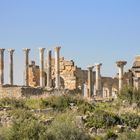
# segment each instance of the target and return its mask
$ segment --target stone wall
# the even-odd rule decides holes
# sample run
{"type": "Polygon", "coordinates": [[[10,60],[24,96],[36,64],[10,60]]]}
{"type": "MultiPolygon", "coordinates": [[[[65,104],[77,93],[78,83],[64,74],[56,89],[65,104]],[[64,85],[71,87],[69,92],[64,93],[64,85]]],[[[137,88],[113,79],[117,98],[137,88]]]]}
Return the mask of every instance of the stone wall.
{"type": "Polygon", "coordinates": [[[36,87],[40,85],[40,71],[39,66],[35,65],[35,61],[31,61],[31,64],[29,66],[29,72],[28,70],[29,78],[29,86],[34,87],[36,87]]]}
{"type": "Polygon", "coordinates": [[[26,87],[18,86],[12,86],[6,85],[1,87],[0,88],[0,98],[10,97],[13,98],[21,98],[28,97],[26,98],[37,97],[46,96],[48,95],[44,93],[43,89],[39,88],[26,87]]]}

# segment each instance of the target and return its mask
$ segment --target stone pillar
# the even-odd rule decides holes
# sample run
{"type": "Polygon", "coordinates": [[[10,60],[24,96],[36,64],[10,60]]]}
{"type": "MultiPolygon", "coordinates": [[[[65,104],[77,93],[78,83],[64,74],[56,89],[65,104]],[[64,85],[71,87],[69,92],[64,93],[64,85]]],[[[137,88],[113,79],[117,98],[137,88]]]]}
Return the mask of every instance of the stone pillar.
{"type": "Polygon", "coordinates": [[[87,86],[88,84],[87,93],[87,97],[90,98],[93,94],[93,90],[94,92],[93,87],[94,87],[93,84],[94,86],[93,81],[93,68],[95,67],[92,66],[87,67],[88,69],[88,81],[87,86]]]}
{"type": "Polygon", "coordinates": [[[96,90],[96,95],[98,96],[102,96],[102,91],[101,80],[101,76],[100,71],[102,64],[101,63],[97,63],[96,65],[95,63],[96,73],[96,86],[95,84],[96,90]]]}
{"type": "Polygon", "coordinates": [[[30,49],[28,48],[24,48],[23,50],[25,54],[25,73],[24,71],[25,75],[25,81],[24,79],[25,83],[25,86],[29,86],[29,71],[28,73],[29,69],[29,55],[30,49]]]}
{"type": "Polygon", "coordinates": [[[44,54],[45,48],[39,48],[40,58],[40,85],[41,87],[45,87],[45,81],[44,68],[44,54]]]}
{"type": "Polygon", "coordinates": [[[48,50],[47,53],[47,86],[48,90],[50,88],[52,88],[52,83],[51,70],[51,64],[52,58],[52,54],[51,50],[48,50]]]}
{"type": "Polygon", "coordinates": [[[60,88],[60,48],[62,47],[56,47],[55,50],[55,88],[58,89],[60,88]]]}
{"type": "Polygon", "coordinates": [[[4,53],[5,49],[4,48],[0,48],[0,85],[2,86],[4,83],[4,53]]]}
{"type": "Polygon", "coordinates": [[[118,69],[119,67],[119,92],[123,87],[123,77],[124,71],[123,73],[124,69],[124,66],[128,63],[125,61],[118,61],[116,62],[118,69]]]}
{"type": "Polygon", "coordinates": [[[8,49],[9,55],[9,66],[10,64],[9,68],[10,66],[9,77],[9,81],[10,85],[13,85],[13,54],[15,50],[13,49],[8,49]]]}

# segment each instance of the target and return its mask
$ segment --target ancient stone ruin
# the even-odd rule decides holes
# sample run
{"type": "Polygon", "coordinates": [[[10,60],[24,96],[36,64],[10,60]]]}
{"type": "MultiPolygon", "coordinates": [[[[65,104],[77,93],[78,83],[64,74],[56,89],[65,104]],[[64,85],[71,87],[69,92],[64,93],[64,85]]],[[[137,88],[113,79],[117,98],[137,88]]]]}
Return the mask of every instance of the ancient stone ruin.
{"type": "Polygon", "coordinates": [[[76,66],[73,60],[67,60],[63,57],[60,56],[61,47],[56,47],[54,50],[56,56],[52,57],[52,50],[47,50],[47,58],[48,59],[44,58],[45,48],[39,48],[40,60],[40,66],[36,65],[35,61],[31,61],[29,65],[29,57],[30,49],[28,48],[23,49],[24,55],[25,66],[24,77],[24,86],[14,85],[13,67],[13,63],[14,59],[13,60],[14,49],[8,49],[9,57],[9,81],[10,85],[4,84],[4,55],[5,49],[1,48],[0,51],[0,97],[6,97],[4,96],[15,97],[23,97],[21,96],[32,97],[30,96],[40,97],[43,93],[43,96],[47,96],[47,92],[51,92],[55,89],[60,91],[63,90],[67,90],[71,91],[76,90],[82,95],[87,98],[115,98],[116,96],[123,87],[128,85],[129,86],[134,87],[138,89],[140,88],[140,56],[137,56],[132,67],[128,72],[124,72],[124,66],[128,63],[125,61],[116,61],[116,65],[118,68],[118,74],[114,78],[110,77],[105,77],[101,75],[101,71],[102,63],[96,63],[95,65],[87,67],[87,70],[84,70],[76,66]]]}

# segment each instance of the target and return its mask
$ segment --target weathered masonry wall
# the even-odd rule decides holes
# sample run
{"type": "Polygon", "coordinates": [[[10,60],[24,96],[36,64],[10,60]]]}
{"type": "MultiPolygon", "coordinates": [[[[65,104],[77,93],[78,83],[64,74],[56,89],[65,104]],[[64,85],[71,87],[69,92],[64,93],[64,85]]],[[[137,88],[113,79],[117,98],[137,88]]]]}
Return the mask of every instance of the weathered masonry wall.
{"type": "Polygon", "coordinates": [[[0,98],[10,97],[13,98],[23,98],[25,97],[30,98],[35,96],[37,97],[46,96],[46,95],[43,91],[43,89],[39,88],[24,87],[14,86],[4,86],[0,88],[0,98]]]}

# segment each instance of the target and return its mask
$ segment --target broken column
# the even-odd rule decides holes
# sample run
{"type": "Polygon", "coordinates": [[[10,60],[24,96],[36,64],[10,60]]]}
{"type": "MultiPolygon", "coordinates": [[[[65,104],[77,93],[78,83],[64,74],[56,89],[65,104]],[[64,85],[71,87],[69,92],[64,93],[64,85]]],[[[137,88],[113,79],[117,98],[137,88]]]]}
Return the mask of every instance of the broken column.
{"type": "Polygon", "coordinates": [[[116,63],[119,69],[119,77],[118,75],[119,79],[119,92],[123,87],[123,80],[124,66],[128,63],[125,61],[117,61],[116,63]]]}
{"type": "Polygon", "coordinates": [[[101,75],[100,71],[102,64],[101,63],[97,63],[96,65],[95,63],[96,73],[96,95],[98,96],[102,96],[102,92],[101,79],[101,75]]]}
{"type": "Polygon", "coordinates": [[[4,83],[4,53],[5,49],[4,48],[0,48],[0,85],[2,86],[4,83]]]}
{"type": "Polygon", "coordinates": [[[13,54],[15,50],[13,49],[8,49],[9,55],[9,66],[10,64],[9,68],[10,66],[9,77],[9,81],[10,85],[13,85],[13,54]]]}
{"type": "Polygon", "coordinates": [[[44,54],[45,48],[39,48],[40,58],[40,85],[41,87],[45,87],[45,81],[44,68],[44,54]]]}
{"type": "Polygon", "coordinates": [[[60,58],[60,48],[62,47],[56,47],[55,50],[55,88],[58,89],[60,88],[60,60],[59,62],[60,58]]]}
{"type": "Polygon", "coordinates": [[[88,81],[87,85],[88,83],[87,92],[87,97],[90,98],[93,94],[93,90],[94,92],[93,87],[93,68],[95,67],[92,66],[87,67],[88,69],[88,81]]]}
{"type": "Polygon", "coordinates": [[[29,68],[29,55],[30,49],[28,48],[24,48],[23,50],[25,54],[25,79],[24,83],[25,81],[25,86],[29,86],[29,76],[28,72],[29,68]]]}
{"type": "Polygon", "coordinates": [[[47,53],[47,87],[48,89],[52,87],[52,83],[51,70],[51,66],[52,54],[51,50],[48,50],[47,53]]]}

